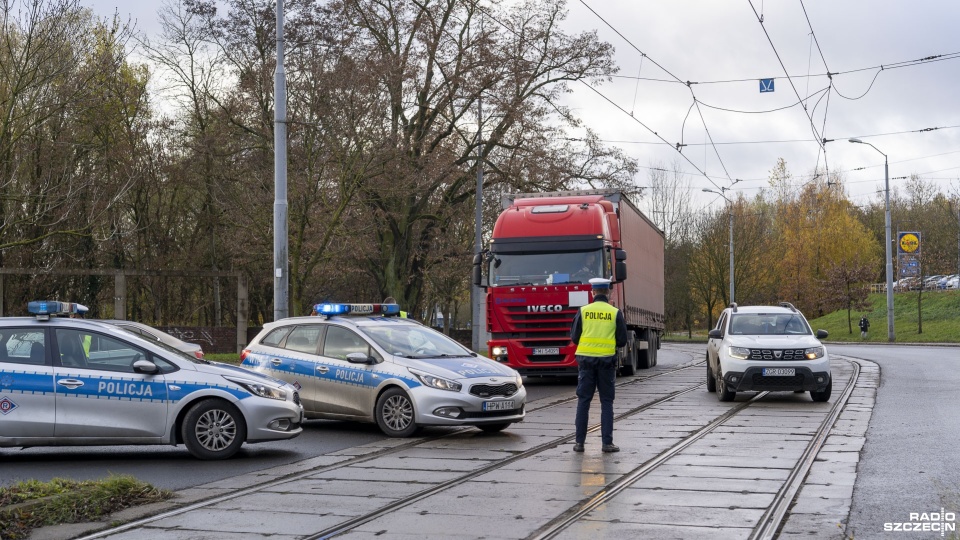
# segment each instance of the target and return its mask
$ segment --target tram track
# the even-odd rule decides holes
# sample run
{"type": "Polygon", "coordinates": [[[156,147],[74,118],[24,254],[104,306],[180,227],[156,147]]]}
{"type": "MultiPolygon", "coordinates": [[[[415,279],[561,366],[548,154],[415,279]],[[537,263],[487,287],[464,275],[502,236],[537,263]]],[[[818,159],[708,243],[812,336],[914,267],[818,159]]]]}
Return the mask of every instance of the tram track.
{"type": "MultiPolygon", "coordinates": [[[[554,538],[646,476],[753,405],[763,402],[769,393],[763,391],[747,401],[738,403],[679,441],[632,470],[612,481],[538,528],[527,539],[554,538]]],[[[324,539],[346,534],[370,523],[458,486],[463,486],[483,475],[549,451],[572,440],[575,434],[567,433],[511,455],[434,484],[355,517],[344,516],[341,522],[313,533],[300,536],[311,539],[324,539]]],[[[859,375],[859,364],[850,360],[853,371],[840,395],[820,424],[797,463],[750,534],[751,539],[770,539],[777,533],[820,448],[850,397],[859,375]]],[[[340,462],[315,468],[192,504],[91,535],[84,538],[101,538],[143,526],[155,521],[183,514],[327,472],[362,464],[461,434],[466,430],[457,430],[441,435],[419,439],[346,459],[340,462]]],[[[704,386],[703,381],[692,384],[688,381],[679,389],[649,400],[615,416],[615,422],[620,422],[642,412],[689,395],[704,386]]],[[[703,362],[693,360],[674,369],[618,383],[618,389],[703,366],[703,362]]],[[[528,413],[542,411],[576,401],[574,397],[542,404],[528,409],[528,413]]],[[[588,429],[595,433],[600,427],[597,422],[588,429]]]]}
{"type": "MultiPolygon", "coordinates": [[[[740,403],[710,423],[652,459],[607,485],[596,493],[549,522],[527,537],[527,540],[546,540],[555,538],[575,523],[614,498],[641,479],[749,407],[763,400],[770,392],[761,392],[748,401],[740,403]]],[[[798,462],[791,470],[786,480],[750,534],[749,540],[769,540],[774,538],[815,459],[817,454],[822,447],[833,425],[846,405],[859,377],[860,365],[856,362],[850,362],[853,372],[840,396],[833,405],[806,447],[798,462]]]]}
{"type": "MultiPolygon", "coordinates": [[[[373,461],[381,458],[400,453],[406,450],[461,434],[472,428],[461,428],[438,435],[420,438],[394,446],[351,457],[336,463],[312,468],[306,471],[298,472],[225,494],[210,498],[82,537],[82,540],[92,540],[131,530],[161,520],[177,516],[318,475],[373,461]]],[[[475,477],[572,440],[575,434],[569,434],[554,439],[485,466],[481,469],[411,495],[389,505],[390,511],[377,511],[375,516],[364,519],[366,515],[350,520],[352,528],[454,486],[462,484],[475,477]]],[[[618,389],[703,366],[703,361],[692,360],[673,369],[616,383],[618,389]]],[[[642,404],[616,416],[615,422],[702,387],[703,382],[691,387],[642,404]]],[[[531,407],[527,410],[528,414],[556,407],[576,401],[576,396],[531,407]]],[[[307,538],[320,538],[329,537],[331,533],[322,531],[307,538]]],[[[588,428],[588,434],[600,430],[600,423],[595,423],[588,428]]]]}

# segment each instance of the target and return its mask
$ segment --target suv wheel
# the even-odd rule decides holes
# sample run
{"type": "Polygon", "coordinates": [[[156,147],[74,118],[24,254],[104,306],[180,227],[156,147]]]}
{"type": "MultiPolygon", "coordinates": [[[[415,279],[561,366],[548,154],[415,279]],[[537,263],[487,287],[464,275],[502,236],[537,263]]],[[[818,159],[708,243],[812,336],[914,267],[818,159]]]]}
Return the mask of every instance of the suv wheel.
{"type": "Polygon", "coordinates": [[[831,396],[832,390],[832,376],[828,381],[826,388],[822,391],[810,391],[811,398],[815,402],[824,402],[828,401],[831,396]]]}
{"type": "Polygon", "coordinates": [[[720,402],[729,402],[734,400],[736,396],[736,392],[728,389],[728,388],[723,378],[722,373],[718,366],[715,378],[715,391],[720,402]]]}
{"type": "Polygon", "coordinates": [[[716,380],[715,378],[709,362],[709,356],[706,361],[706,377],[707,391],[711,393],[716,392],[716,380]]]}

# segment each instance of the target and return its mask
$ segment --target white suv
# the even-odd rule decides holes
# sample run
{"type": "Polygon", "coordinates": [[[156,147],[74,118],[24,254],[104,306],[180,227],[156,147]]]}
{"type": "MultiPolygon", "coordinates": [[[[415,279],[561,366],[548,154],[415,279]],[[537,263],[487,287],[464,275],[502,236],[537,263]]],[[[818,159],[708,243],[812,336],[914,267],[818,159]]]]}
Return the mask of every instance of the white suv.
{"type": "Polygon", "coordinates": [[[793,305],[784,302],[777,306],[738,306],[734,303],[723,311],[714,329],[710,331],[707,347],[707,386],[709,392],[716,392],[720,401],[732,401],[738,391],[809,391],[814,402],[826,402],[831,396],[832,380],[828,352],[819,340],[827,337],[827,330],[817,330],[815,335],[803,315],[793,305]]]}

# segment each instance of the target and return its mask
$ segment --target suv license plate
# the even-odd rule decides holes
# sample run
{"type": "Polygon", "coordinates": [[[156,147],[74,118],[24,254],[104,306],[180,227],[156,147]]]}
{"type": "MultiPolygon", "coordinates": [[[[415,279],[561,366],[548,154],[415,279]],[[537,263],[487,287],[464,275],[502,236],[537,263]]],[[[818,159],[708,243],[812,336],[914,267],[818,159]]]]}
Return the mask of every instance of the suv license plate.
{"type": "Polygon", "coordinates": [[[516,402],[512,401],[491,401],[483,402],[482,407],[482,411],[496,411],[511,410],[515,408],[514,403],[516,402]]]}
{"type": "Polygon", "coordinates": [[[765,368],[761,371],[763,376],[795,376],[795,368],[765,368]]]}
{"type": "Polygon", "coordinates": [[[531,355],[555,355],[559,354],[559,347],[555,347],[551,348],[534,348],[531,355]]]}

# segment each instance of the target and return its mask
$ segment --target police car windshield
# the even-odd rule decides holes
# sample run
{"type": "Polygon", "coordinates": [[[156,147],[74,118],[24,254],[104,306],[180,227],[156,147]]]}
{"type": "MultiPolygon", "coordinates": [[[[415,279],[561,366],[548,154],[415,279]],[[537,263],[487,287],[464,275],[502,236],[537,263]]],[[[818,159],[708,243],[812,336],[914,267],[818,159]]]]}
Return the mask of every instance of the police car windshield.
{"type": "MultiPolygon", "coordinates": [[[[193,355],[177,349],[166,343],[159,341],[147,340],[150,344],[161,348],[170,353],[176,355],[178,359],[186,360],[195,364],[209,364],[212,362],[202,359],[198,359],[193,355]]],[[[141,340],[145,339],[142,335],[123,327],[116,326],[117,329],[123,332],[136,337],[141,340]]]]}
{"type": "Polygon", "coordinates": [[[377,326],[363,326],[362,329],[374,342],[391,355],[410,358],[473,357],[473,353],[455,341],[442,334],[420,325],[410,324],[391,323],[377,326]]]}

